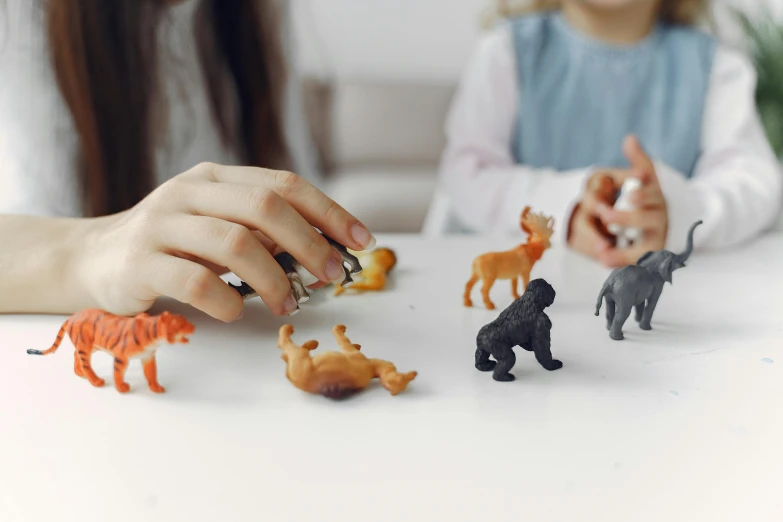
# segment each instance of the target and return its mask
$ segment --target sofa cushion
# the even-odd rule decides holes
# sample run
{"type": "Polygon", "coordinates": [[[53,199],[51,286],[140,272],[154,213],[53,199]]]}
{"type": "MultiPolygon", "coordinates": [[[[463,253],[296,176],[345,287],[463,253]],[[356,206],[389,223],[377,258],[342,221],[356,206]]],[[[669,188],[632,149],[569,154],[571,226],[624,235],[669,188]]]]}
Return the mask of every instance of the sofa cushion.
{"type": "Polygon", "coordinates": [[[437,181],[435,168],[372,167],[366,169],[360,168],[337,171],[326,181],[324,192],[363,222],[374,233],[419,233],[423,225],[437,181]]]}
{"type": "Polygon", "coordinates": [[[333,84],[310,79],[306,87],[308,115],[322,164],[327,172],[378,165],[429,167],[438,163],[445,145],[444,126],[454,89],[454,85],[378,83],[341,80],[333,84]]]}

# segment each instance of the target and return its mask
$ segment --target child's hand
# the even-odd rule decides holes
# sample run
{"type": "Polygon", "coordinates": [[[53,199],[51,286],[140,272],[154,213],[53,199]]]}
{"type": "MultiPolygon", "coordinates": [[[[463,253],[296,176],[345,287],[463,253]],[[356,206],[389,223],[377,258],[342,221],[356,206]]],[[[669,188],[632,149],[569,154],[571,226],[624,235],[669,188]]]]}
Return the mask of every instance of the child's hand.
{"type": "Polygon", "coordinates": [[[569,226],[568,244],[575,250],[593,259],[599,260],[611,247],[610,239],[601,233],[597,226],[597,218],[591,210],[595,208],[595,202],[594,195],[587,193],[581,202],[574,211],[569,226]]]}
{"type": "Polygon", "coordinates": [[[80,280],[99,307],[115,313],[129,315],[147,310],[158,296],[167,296],[191,305],[220,320],[231,321],[242,315],[243,302],[239,294],[218,277],[228,269],[254,288],[273,313],[282,315],[296,309],[287,276],[272,256],[279,248],[289,252],[312,274],[324,283],[342,280],[344,273],[340,254],[315,230],[314,226],[349,248],[359,251],[372,247],[373,237],[357,219],[306,181],[290,173],[256,168],[202,164],[166,182],[129,211],[96,220],[75,261],[80,280]]]}
{"type": "Polygon", "coordinates": [[[599,255],[599,260],[607,266],[614,267],[634,264],[645,252],[664,249],[668,225],[668,216],[666,204],[656,173],[654,165],[635,137],[631,136],[624,141],[624,151],[631,164],[631,170],[613,171],[613,177],[620,187],[625,179],[630,176],[639,177],[643,186],[630,198],[637,210],[630,212],[617,211],[604,204],[596,205],[595,213],[606,226],[614,224],[629,228],[638,228],[642,230],[642,239],[629,248],[621,250],[614,248],[607,249],[599,255]]]}

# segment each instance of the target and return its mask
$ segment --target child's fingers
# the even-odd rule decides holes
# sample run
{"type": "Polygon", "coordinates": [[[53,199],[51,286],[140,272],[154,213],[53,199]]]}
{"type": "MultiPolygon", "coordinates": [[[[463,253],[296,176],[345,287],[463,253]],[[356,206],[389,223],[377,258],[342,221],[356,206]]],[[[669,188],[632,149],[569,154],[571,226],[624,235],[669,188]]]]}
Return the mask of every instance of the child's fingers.
{"type": "Polygon", "coordinates": [[[609,241],[596,229],[591,220],[587,219],[587,214],[581,212],[574,220],[572,233],[569,243],[573,249],[593,259],[597,259],[600,254],[611,247],[609,241]]]}
{"type": "Polygon", "coordinates": [[[588,192],[584,195],[580,205],[580,211],[588,215],[592,215],[597,216],[600,207],[608,207],[608,205],[602,200],[596,194],[592,192],[588,192]]]}
{"type": "Polygon", "coordinates": [[[603,221],[605,225],[615,224],[627,228],[640,228],[644,229],[659,228],[665,223],[665,210],[661,209],[646,209],[629,212],[619,211],[608,208],[599,209],[599,218],[603,221]]]}
{"type": "Polygon", "coordinates": [[[646,252],[659,250],[664,247],[659,241],[652,239],[648,239],[646,234],[643,240],[626,249],[620,249],[614,248],[605,250],[599,254],[599,261],[606,266],[610,268],[616,268],[628,265],[635,264],[646,252]]]}
{"type": "Polygon", "coordinates": [[[642,209],[652,209],[665,206],[665,199],[659,187],[655,185],[644,185],[630,196],[631,203],[636,207],[642,209]]]}

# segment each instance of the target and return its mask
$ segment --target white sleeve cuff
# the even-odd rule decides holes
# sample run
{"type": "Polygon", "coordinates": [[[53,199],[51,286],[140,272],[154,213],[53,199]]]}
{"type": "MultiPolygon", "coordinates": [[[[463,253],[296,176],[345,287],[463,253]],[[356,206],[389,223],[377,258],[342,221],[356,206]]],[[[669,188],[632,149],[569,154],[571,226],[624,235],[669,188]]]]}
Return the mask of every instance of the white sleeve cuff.
{"type": "MultiPolygon", "coordinates": [[[[684,176],[664,163],[655,161],[656,172],[667,207],[668,219],[667,235],[665,245],[665,249],[678,253],[686,248],[688,231],[693,223],[704,218],[704,210],[702,202],[684,176]]],[[[702,242],[699,239],[700,234],[696,233],[694,237],[694,247],[698,248],[702,242]]],[[[709,224],[705,222],[704,228],[709,228],[709,224]]]]}
{"type": "Polygon", "coordinates": [[[543,174],[536,174],[546,176],[535,190],[535,199],[531,201],[531,184],[524,174],[520,175],[509,188],[507,196],[503,199],[502,220],[515,230],[519,231],[519,220],[526,201],[530,201],[531,211],[553,217],[555,221],[551,243],[565,246],[567,242],[567,234],[569,221],[575,206],[581,199],[587,180],[592,172],[592,168],[543,174]]]}

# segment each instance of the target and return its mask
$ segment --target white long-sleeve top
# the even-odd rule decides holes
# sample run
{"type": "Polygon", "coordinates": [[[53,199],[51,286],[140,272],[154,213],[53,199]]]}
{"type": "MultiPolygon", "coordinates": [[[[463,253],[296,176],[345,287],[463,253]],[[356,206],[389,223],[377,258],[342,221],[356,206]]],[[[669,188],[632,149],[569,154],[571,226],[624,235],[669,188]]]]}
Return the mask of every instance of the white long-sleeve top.
{"type": "MultiPolygon", "coordinates": [[[[593,167],[564,172],[515,164],[511,146],[520,96],[512,37],[508,24],[495,28],[482,38],[464,73],[446,124],[447,145],[440,168],[440,186],[450,199],[452,210],[463,224],[481,233],[519,234],[519,216],[522,208],[529,204],[537,211],[553,216],[560,225],[555,227],[552,241],[565,242],[569,217],[582,194],[586,180],[593,171],[593,167]]],[[[653,157],[658,177],[667,205],[669,222],[666,248],[676,250],[684,247],[689,226],[700,218],[704,221],[695,237],[695,247],[714,249],[731,246],[758,235],[776,220],[783,200],[783,171],[766,138],[755,104],[756,73],[750,61],[739,52],[720,44],[715,57],[705,107],[702,138],[702,154],[691,180],[653,157]]]]}

